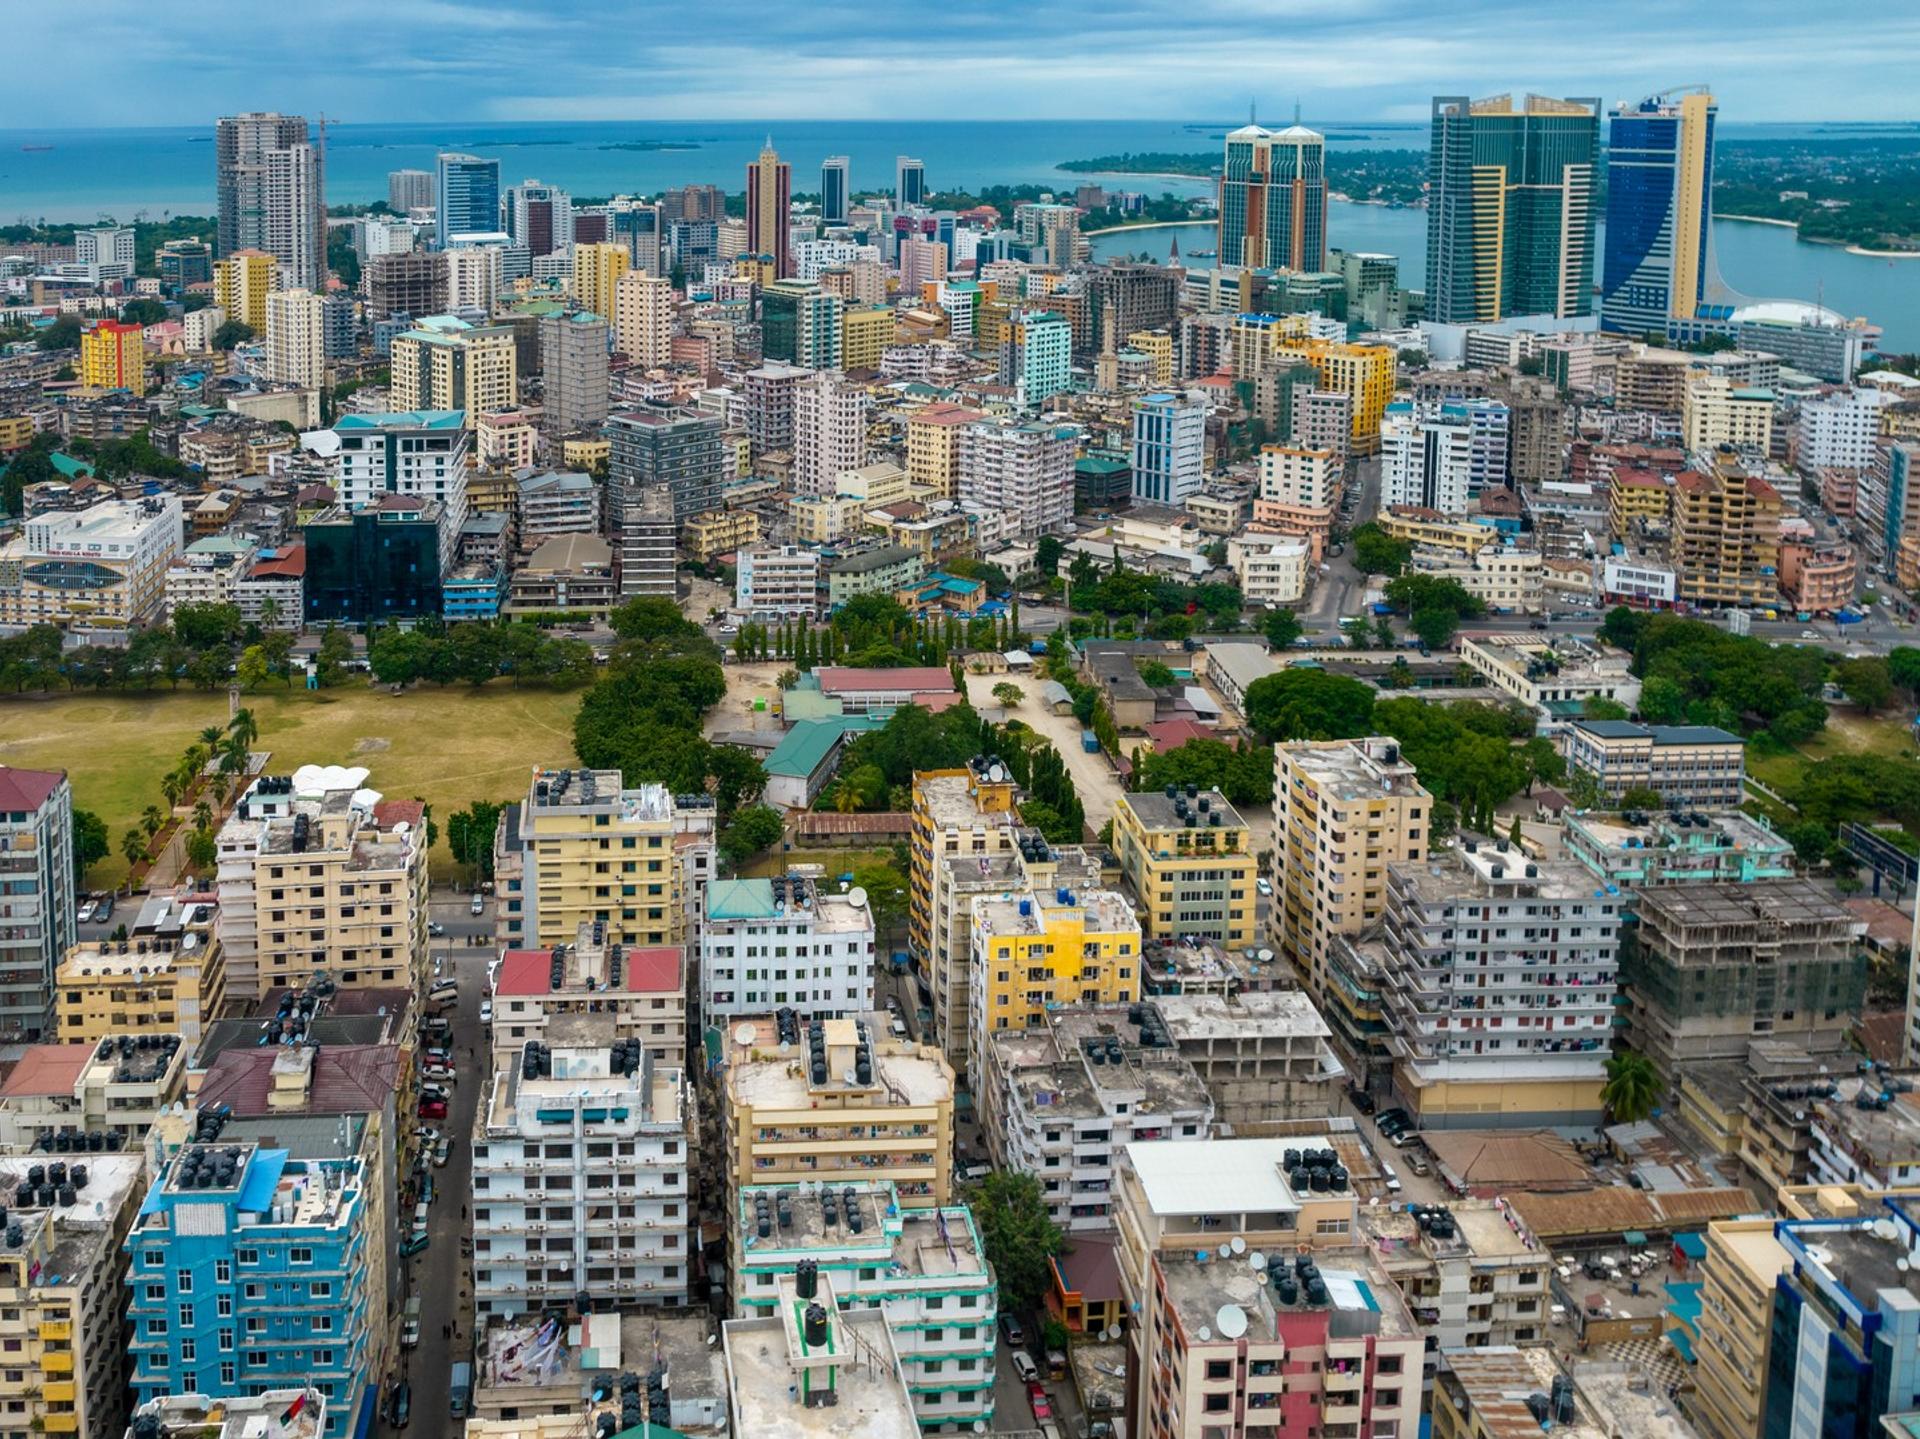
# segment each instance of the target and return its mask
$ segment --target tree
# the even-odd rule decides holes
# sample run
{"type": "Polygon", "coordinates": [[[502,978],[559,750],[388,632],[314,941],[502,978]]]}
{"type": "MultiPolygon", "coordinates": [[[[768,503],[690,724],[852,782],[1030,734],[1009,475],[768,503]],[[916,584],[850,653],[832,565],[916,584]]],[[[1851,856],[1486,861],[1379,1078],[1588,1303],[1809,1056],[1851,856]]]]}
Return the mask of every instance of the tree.
{"type": "Polygon", "coordinates": [[[110,852],[107,826],[97,815],[90,811],[75,809],[72,813],[72,838],[71,843],[76,887],[84,888],[86,873],[93,864],[106,857],[110,852]]]}
{"type": "Polygon", "coordinates": [[[1849,699],[1864,712],[1870,714],[1886,705],[1892,697],[1894,686],[1888,660],[1870,656],[1844,660],[1834,667],[1835,680],[1849,699]]]}
{"type": "Polygon", "coordinates": [[[255,332],[251,326],[239,320],[229,319],[216,330],[211,338],[213,349],[221,351],[230,351],[237,345],[250,341],[255,337],[255,332]]]}
{"type": "Polygon", "coordinates": [[[1641,718],[1649,724],[1677,724],[1685,721],[1687,698],[1684,688],[1674,680],[1665,676],[1655,676],[1646,680],[1642,688],[1639,703],[1641,718]]]}
{"type": "Polygon", "coordinates": [[[1910,700],[1920,697],[1920,648],[1908,646],[1892,648],[1886,659],[1889,676],[1892,682],[1906,692],[1910,700]]]}
{"type": "Polygon", "coordinates": [[[1354,567],[1361,573],[1398,576],[1411,558],[1412,548],[1410,543],[1389,536],[1377,522],[1370,521],[1356,527],[1350,535],[1350,550],[1354,567]]]}
{"type": "Polygon", "coordinates": [[[1064,553],[1064,544],[1056,535],[1048,534],[1040,537],[1036,544],[1035,557],[1036,568],[1043,574],[1051,576],[1056,574],[1059,562],[1064,553]]]}
{"type": "Polygon", "coordinates": [[[1017,1314],[1037,1307],[1050,1284],[1050,1258],[1061,1251],[1063,1234],[1050,1218],[1037,1178],[1027,1173],[995,1171],[965,1191],[988,1258],[998,1276],[1002,1309],[1017,1314]]]}
{"type": "Polygon", "coordinates": [[[36,349],[43,353],[67,349],[77,348],[80,342],[82,326],[78,316],[65,315],[39,331],[35,341],[36,349]]]}
{"type": "Polygon", "coordinates": [[[347,633],[330,623],[323,633],[316,655],[316,664],[319,682],[322,687],[332,687],[342,682],[346,674],[346,665],[351,661],[353,653],[352,641],[347,633]]]}
{"type": "Polygon", "coordinates": [[[181,643],[196,651],[206,650],[229,645],[241,632],[242,622],[238,606],[230,603],[185,603],[174,607],[172,622],[173,633],[181,643]]]}
{"type": "Polygon", "coordinates": [[[1607,1076],[1602,1091],[1603,1104],[1614,1123],[1634,1124],[1648,1119],[1659,1105],[1662,1089],[1660,1077],[1652,1063],[1642,1054],[1629,1050],[1608,1059],[1604,1067],[1607,1076]]]}
{"type": "Polygon", "coordinates": [[[1583,714],[1585,718],[1601,720],[1625,720],[1628,716],[1628,709],[1622,704],[1605,696],[1589,696],[1583,703],[1583,714]]]}
{"type": "Polygon", "coordinates": [[[130,828],[123,831],[120,843],[120,849],[129,866],[128,887],[131,893],[133,881],[132,871],[145,857],[146,843],[138,830],[130,828]]]}
{"type": "Polygon", "coordinates": [[[1660,811],[1666,807],[1666,801],[1658,791],[1651,788],[1640,787],[1625,790],[1620,797],[1620,807],[1624,810],[1637,810],[1660,811]]]}
{"type": "Polygon", "coordinates": [[[736,868],[747,859],[770,848],[781,841],[785,831],[785,821],[779,810],[767,805],[752,805],[737,810],[720,835],[718,847],[722,855],[736,868]]]}
{"type": "Polygon", "coordinates": [[[1442,607],[1430,607],[1413,612],[1410,621],[1411,628],[1422,644],[1430,650],[1443,648],[1453,637],[1458,629],[1458,615],[1442,607]]]}
{"type": "Polygon", "coordinates": [[[1005,708],[1014,708],[1020,705],[1024,698],[1024,692],[1021,687],[1010,682],[1000,682],[993,687],[992,694],[995,700],[1005,708]]]}
{"type": "Polygon", "coordinates": [[[1565,780],[1567,770],[1565,758],[1547,738],[1535,736],[1526,740],[1519,749],[1526,772],[1526,793],[1531,796],[1535,782],[1542,781],[1556,786],[1565,780]]]}
{"type": "Polygon", "coordinates": [[[1299,617],[1291,610],[1279,608],[1267,612],[1262,623],[1262,632],[1272,649],[1281,650],[1291,648],[1303,632],[1299,617]]]}
{"type": "Polygon", "coordinates": [[[1516,850],[1524,851],[1524,831],[1521,818],[1517,815],[1512,819],[1507,838],[1509,844],[1516,850]]]}
{"type": "Polygon", "coordinates": [[[215,837],[210,828],[198,827],[187,835],[184,848],[187,868],[195,874],[203,877],[211,874],[217,859],[217,847],[215,837]]]}
{"type": "Polygon", "coordinates": [[[165,823],[165,817],[158,806],[149,805],[143,810],[140,820],[140,828],[149,838],[158,833],[165,823]]]}
{"type": "Polygon", "coordinates": [[[1139,666],[1140,677],[1149,687],[1160,688],[1173,684],[1175,677],[1171,669],[1163,662],[1156,660],[1149,660],[1139,666]]]}
{"type": "Polygon", "coordinates": [[[160,323],[166,320],[169,312],[165,304],[152,298],[140,297],[129,301],[121,309],[119,318],[122,323],[139,325],[143,327],[160,323]]]}
{"type": "Polygon", "coordinates": [[[1335,739],[1359,737],[1369,732],[1374,707],[1373,690],[1361,681],[1314,668],[1292,668],[1257,680],[1245,692],[1246,719],[1261,738],[1270,742],[1294,739],[1335,739]]]}
{"type": "Polygon", "coordinates": [[[895,935],[906,916],[909,885],[906,878],[891,863],[870,863],[853,867],[852,885],[865,891],[869,910],[874,922],[877,944],[883,947],[890,947],[889,936],[895,935]]]}
{"type": "Polygon", "coordinates": [[[468,866],[474,881],[481,882],[493,878],[493,845],[503,804],[487,801],[474,801],[466,808],[449,814],[447,824],[448,847],[455,862],[468,866]]]}
{"type": "Polygon", "coordinates": [[[253,691],[264,685],[271,676],[272,670],[263,647],[257,644],[244,647],[236,664],[236,679],[243,690],[253,691]]]}

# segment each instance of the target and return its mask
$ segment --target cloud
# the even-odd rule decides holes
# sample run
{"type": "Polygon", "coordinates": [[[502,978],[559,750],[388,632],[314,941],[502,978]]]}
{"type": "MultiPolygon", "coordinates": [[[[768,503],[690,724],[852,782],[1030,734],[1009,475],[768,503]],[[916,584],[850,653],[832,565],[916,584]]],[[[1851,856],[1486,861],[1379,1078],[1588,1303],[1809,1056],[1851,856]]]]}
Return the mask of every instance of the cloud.
{"type": "Polygon", "coordinates": [[[1424,115],[1429,94],[1532,89],[1618,99],[1689,81],[1711,83],[1729,120],[1911,117],[1902,56],[1920,52],[1920,7],[1886,7],[1856,26],[1798,0],[1750,0],[1736,21],[1696,0],[1614,0],[1601,18],[1592,8],[1515,0],[1192,0],[1114,0],[1101,6],[1022,0],[706,7],[650,3],[624,7],[559,0],[338,0],[288,5],[262,0],[90,0],[86,28],[51,6],[30,6],[9,17],[10,49],[37,60],[10,73],[0,126],[198,123],[241,108],[275,108],[369,122],[479,119],[1174,118],[1238,111],[1245,96],[1276,112],[1298,99],[1310,114],[1336,120],[1424,115]],[[88,70],[111,70],[112,85],[84,85],[88,70]]]}

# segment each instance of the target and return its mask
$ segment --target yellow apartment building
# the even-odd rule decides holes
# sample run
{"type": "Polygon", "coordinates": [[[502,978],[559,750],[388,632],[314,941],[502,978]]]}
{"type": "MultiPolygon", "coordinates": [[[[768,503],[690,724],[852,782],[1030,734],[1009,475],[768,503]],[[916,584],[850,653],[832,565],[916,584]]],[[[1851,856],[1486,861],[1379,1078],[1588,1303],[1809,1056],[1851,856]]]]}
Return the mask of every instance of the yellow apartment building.
{"type": "Polygon", "coordinates": [[[615,320],[617,285],[629,268],[631,260],[627,245],[615,242],[587,242],[574,244],[572,291],[582,309],[611,321],[615,320]]]}
{"type": "Polygon", "coordinates": [[[610,465],[611,443],[606,437],[589,435],[564,439],[562,443],[562,461],[568,470],[595,473],[610,465]]]}
{"type": "Polygon", "coordinates": [[[1275,946],[1320,997],[1326,989],[1328,953],[1335,935],[1356,935],[1384,914],[1388,864],[1422,859],[1427,849],[1432,800],[1392,737],[1378,736],[1352,740],[1291,742],[1276,747],[1274,884],[1275,946]]]}
{"type": "Polygon", "coordinates": [[[685,908],[675,848],[675,806],[669,789],[656,783],[624,788],[619,770],[536,770],[521,808],[518,847],[525,853],[525,934],[530,948],[545,949],[574,941],[582,923],[602,921],[608,943],[642,947],[676,946],[685,940],[685,908]]]}
{"type": "Polygon", "coordinates": [[[1677,478],[1671,555],[1681,600],[1704,605],[1753,605],[1774,603],[1778,598],[1779,530],[1783,509],[1780,494],[1763,478],[1746,472],[1732,451],[1716,450],[1710,473],[1691,469],[1677,478]]]}
{"type": "Polygon", "coordinates": [[[120,941],[88,941],[71,947],[55,973],[55,991],[58,1037],[66,1043],[97,1043],[108,1036],[122,1034],[178,1033],[191,1045],[197,1042],[208,1024],[219,1017],[225,996],[224,950],[211,922],[211,906],[207,923],[186,928],[175,939],[163,940],[157,936],[120,941]]]}
{"type": "Polygon", "coordinates": [[[845,371],[878,370],[884,350],[894,342],[894,318],[891,308],[865,308],[848,308],[841,311],[841,366],[845,371]]]}
{"type": "Polygon", "coordinates": [[[1275,350],[1273,358],[1281,363],[1302,362],[1314,366],[1323,388],[1348,394],[1352,401],[1352,453],[1360,455],[1376,454],[1380,446],[1380,421],[1393,396],[1397,373],[1396,352],[1390,347],[1317,340],[1281,343],[1275,350]]]}
{"type": "Polygon", "coordinates": [[[391,348],[391,408],[396,412],[414,410],[462,410],[469,428],[477,426],[481,413],[511,408],[517,401],[517,362],[513,328],[507,325],[476,327],[451,317],[434,317],[394,339],[391,348]]]}
{"type": "Polygon", "coordinates": [[[1681,1399],[1681,1406],[1703,1439],[1760,1439],[1763,1426],[1775,1279],[1792,1264],[1789,1253],[1774,1237],[1774,1218],[1719,1220],[1707,1226],[1707,1253],[1699,1275],[1702,1288],[1693,1383],[1681,1399]]]}
{"type": "Polygon", "coordinates": [[[1174,365],[1174,346],[1171,334],[1163,331],[1135,331],[1126,336],[1126,346],[1149,357],[1153,363],[1153,380],[1155,384],[1166,384],[1172,382],[1174,365]]]}
{"type": "Polygon", "coordinates": [[[962,428],[985,418],[983,414],[955,404],[935,402],[909,414],[907,421],[908,478],[913,486],[926,490],[938,498],[951,499],[957,495],[960,441],[962,428]]]}
{"type": "Polygon", "coordinates": [[[1130,1003],[1140,996],[1143,933],[1132,905],[1114,890],[1061,888],[1010,892],[973,898],[970,976],[969,1062],[972,1075],[987,1074],[987,1036],[990,1032],[1041,1026],[1050,1010],[1061,1005],[1130,1003]]]}
{"type": "Polygon", "coordinates": [[[716,557],[757,543],[760,537],[760,522],[757,514],[748,510],[722,510],[709,511],[690,517],[682,528],[681,545],[689,559],[698,563],[708,563],[716,557]]]}
{"type": "Polygon", "coordinates": [[[944,1206],[952,1201],[954,1071],[936,1047],[881,1036],[878,1016],[872,1023],[845,1019],[824,1022],[821,1067],[796,1059],[791,1046],[780,1046],[766,1023],[731,1025],[726,1080],[726,1153],[729,1181],[735,1192],[753,1185],[894,1182],[906,1208],[944,1206]],[[741,1030],[753,1036],[742,1045],[741,1030]]]}
{"type": "Polygon", "coordinates": [[[1255,893],[1257,862],[1250,828],[1218,790],[1200,792],[1190,785],[1185,793],[1131,793],[1121,795],[1113,813],[1113,847],[1138,903],[1145,933],[1148,937],[1205,936],[1235,950],[1255,942],[1255,893]]]}
{"type": "Polygon", "coordinates": [[[1471,556],[1487,545],[1500,540],[1500,532],[1492,526],[1452,518],[1424,508],[1395,506],[1383,509],[1376,518],[1383,532],[1390,537],[1415,543],[1462,550],[1471,556]]]}
{"type": "Polygon", "coordinates": [[[136,396],[143,396],[146,390],[143,330],[141,326],[107,319],[82,332],[80,347],[80,378],[83,385],[105,389],[124,389],[136,396]]]}
{"type": "Polygon", "coordinates": [[[1770,390],[1734,387],[1725,376],[1705,373],[1689,377],[1683,393],[1681,410],[1683,441],[1689,451],[1704,452],[1725,444],[1766,455],[1771,443],[1775,396],[1770,390]]]}
{"type": "Polygon", "coordinates": [[[267,325],[267,296],[279,288],[278,262],[272,254],[257,250],[240,250],[214,264],[214,304],[226,314],[228,320],[247,324],[257,337],[265,338],[267,325]]]}

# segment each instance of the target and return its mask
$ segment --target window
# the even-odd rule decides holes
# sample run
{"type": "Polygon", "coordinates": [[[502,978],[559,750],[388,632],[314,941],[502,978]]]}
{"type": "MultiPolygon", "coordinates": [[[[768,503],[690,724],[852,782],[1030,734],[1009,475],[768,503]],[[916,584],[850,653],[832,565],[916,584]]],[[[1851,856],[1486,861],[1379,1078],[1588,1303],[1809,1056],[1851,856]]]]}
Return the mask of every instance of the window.
{"type": "Polygon", "coordinates": [[[192,1293],[193,1287],[193,1280],[192,1271],[187,1268],[176,1269],[176,1289],[178,1293],[183,1295],[192,1293]]]}
{"type": "Polygon", "coordinates": [[[289,1254],[289,1263],[298,1265],[313,1263],[312,1249],[303,1247],[294,1247],[289,1254]]]}
{"type": "Polygon", "coordinates": [[[194,1340],[189,1338],[182,1338],[180,1346],[180,1361],[189,1364],[195,1362],[197,1351],[197,1346],[194,1340]]]}
{"type": "Polygon", "coordinates": [[[226,1284],[232,1281],[232,1268],[231,1261],[224,1259],[215,1261],[215,1278],[217,1283],[226,1284]]]}

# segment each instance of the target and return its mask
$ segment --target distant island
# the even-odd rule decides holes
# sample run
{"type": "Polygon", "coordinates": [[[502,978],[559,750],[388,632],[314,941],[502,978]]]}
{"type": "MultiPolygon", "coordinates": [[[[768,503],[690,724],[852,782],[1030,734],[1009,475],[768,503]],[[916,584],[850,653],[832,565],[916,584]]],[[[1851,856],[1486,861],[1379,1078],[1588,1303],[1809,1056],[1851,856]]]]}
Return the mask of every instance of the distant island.
{"type": "Polygon", "coordinates": [[[698,150],[704,142],[696,140],[634,140],[603,143],[596,148],[607,151],[668,152],[698,150]]]}

